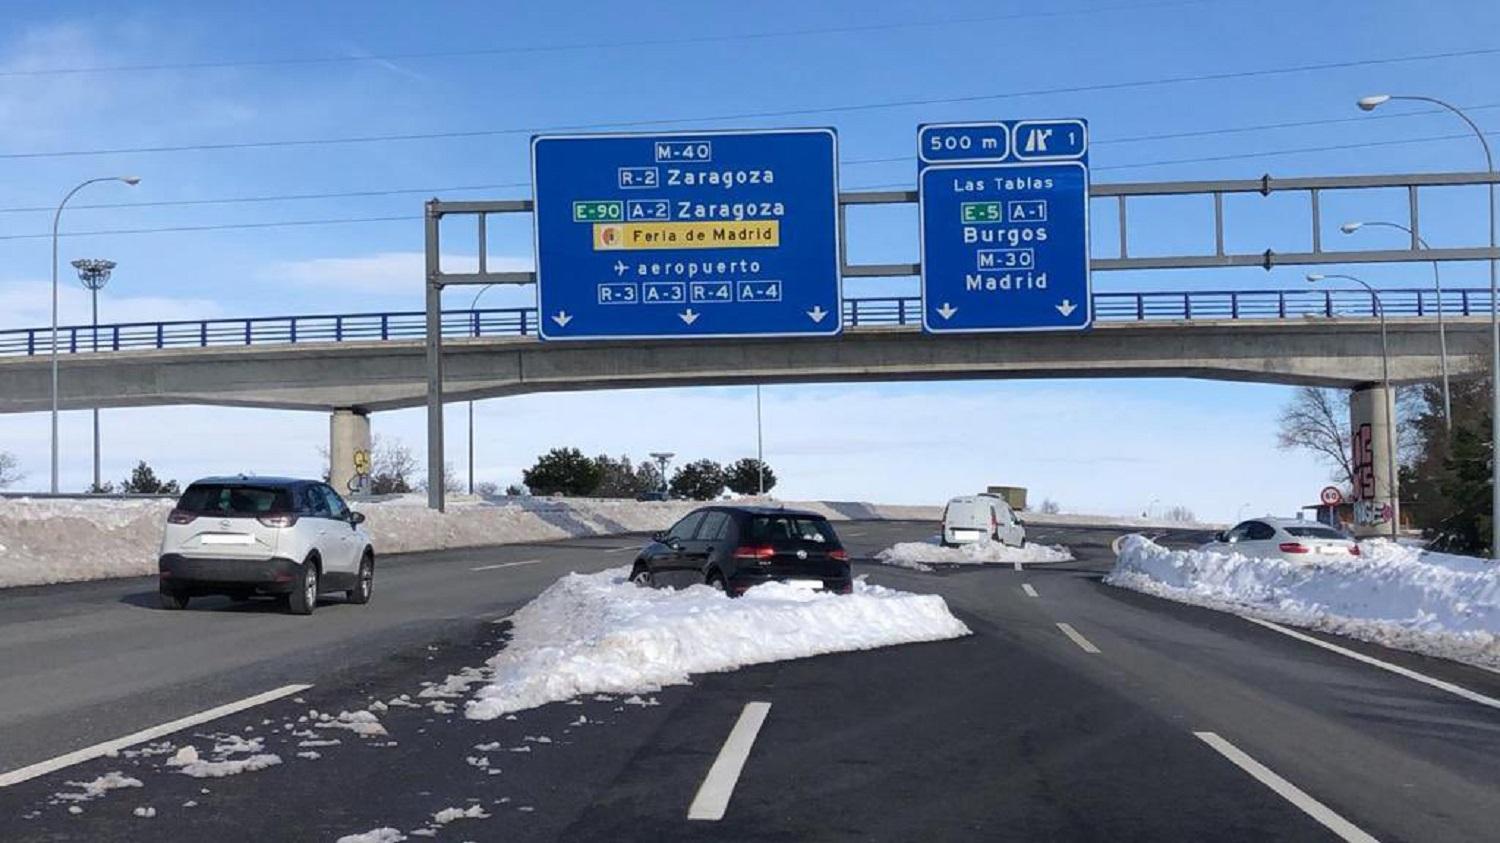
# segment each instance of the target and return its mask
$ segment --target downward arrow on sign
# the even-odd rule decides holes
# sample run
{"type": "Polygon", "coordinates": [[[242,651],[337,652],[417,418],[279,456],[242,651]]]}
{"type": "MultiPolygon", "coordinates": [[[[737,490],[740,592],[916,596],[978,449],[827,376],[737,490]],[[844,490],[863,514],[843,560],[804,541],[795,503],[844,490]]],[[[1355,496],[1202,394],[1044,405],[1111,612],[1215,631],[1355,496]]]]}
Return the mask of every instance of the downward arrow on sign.
{"type": "Polygon", "coordinates": [[[1065,317],[1069,316],[1077,309],[1077,305],[1073,304],[1070,300],[1065,298],[1061,303],[1055,306],[1058,311],[1065,317]]]}
{"type": "Polygon", "coordinates": [[[574,318],[565,312],[567,311],[560,311],[550,318],[560,327],[565,327],[574,318]]]}
{"type": "Polygon", "coordinates": [[[948,303],[944,301],[943,306],[937,309],[937,313],[945,320],[949,319],[959,310],[948,303]]]}
{"type": "Polygon", "coordinates": [[[827,311],[823,310],[820,305],[815,305],[815,308],[805,313],[816,323],[820,323],[823,318],[827,315],[827,311]]]}
{"type": "Polygon", "coordinates": [[[677,315],[688,325],[692,325],[700,315],[696,313],[690,307],[687,310],[677,315]]]}

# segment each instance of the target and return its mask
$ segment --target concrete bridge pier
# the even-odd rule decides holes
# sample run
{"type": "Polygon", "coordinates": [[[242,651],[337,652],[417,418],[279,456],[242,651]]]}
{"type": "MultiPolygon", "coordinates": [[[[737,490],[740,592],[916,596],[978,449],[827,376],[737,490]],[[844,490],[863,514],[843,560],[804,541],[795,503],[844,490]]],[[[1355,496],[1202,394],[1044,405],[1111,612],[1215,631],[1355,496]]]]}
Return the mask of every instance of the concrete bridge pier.
{"type": "Polygon", "coordinates": [[[330,419],[330,485],[343,496],[348,497],[368,494],[370,486],[372,436],[368,411],[358,408],[335,408],[330,419]]]}
{"type": "Polygon", "coordinates": [[[1391,455],[1397,439],[1394,391],[1375,385],[1363,385],[1354,389],[1350,401],[1353,483],[1354,534],[1359,537],[1389,536],[1392,523],[1400,524],[1399,479],[1390,473],[1391,455]]]}

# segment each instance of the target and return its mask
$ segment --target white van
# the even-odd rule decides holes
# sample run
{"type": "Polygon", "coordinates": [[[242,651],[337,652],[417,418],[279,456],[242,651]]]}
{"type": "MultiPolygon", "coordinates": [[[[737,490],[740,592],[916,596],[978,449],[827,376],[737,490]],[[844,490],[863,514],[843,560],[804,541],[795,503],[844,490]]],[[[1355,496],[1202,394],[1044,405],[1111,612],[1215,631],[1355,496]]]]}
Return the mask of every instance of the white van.
{"type": "Polygon", "coordinates": [[[949,501],[944,510],[941,542],[945,547],[979,542],[997,541],[1013,547],[1021,547],[1026,539],[1024,525],[1003,499],[993,495],[983,494],[971,496],[955,497],[949,501]]]}

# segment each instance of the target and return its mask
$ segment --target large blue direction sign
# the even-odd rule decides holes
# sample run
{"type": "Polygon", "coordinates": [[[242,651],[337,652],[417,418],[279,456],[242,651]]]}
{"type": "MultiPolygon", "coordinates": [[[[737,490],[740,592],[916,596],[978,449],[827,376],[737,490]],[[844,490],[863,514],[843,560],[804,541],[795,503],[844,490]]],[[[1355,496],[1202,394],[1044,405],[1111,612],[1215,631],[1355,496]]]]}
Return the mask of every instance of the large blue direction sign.
{"type": "Polygon", "coordinates": [[[1092,323],[1089,263],[1087,122],[1069,119],[930,124],[918,127],[923,327],[933,333],[1086,329],[1092,323]]]}
{"type": "Polygon", "coordinates": [[[553,135],[532,139],[536,264],[541,336],[547,340],[751,336],[831,335],[842,331],[837,184],[837,140],[832,129],[647,134],[643,135],[553,135]]]}

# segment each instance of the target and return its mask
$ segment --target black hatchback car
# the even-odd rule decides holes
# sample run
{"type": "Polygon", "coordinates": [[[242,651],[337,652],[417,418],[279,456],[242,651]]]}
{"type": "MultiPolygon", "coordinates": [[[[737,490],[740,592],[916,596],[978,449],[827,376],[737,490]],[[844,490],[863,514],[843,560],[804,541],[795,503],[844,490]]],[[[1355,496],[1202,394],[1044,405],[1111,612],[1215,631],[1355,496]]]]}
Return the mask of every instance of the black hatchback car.
{"type": "Polygon", "coordinates": [[[852,576],[847,554],[828,519],[816,513],[768,507],[710,506],[693,511],[668,530],[655,534],[636,559],[630,579],[640,585],[683,587],[702,583],[736,596],[754,586],[771,581],[781,581],[844,594],[852,591],[852,576]]]}

